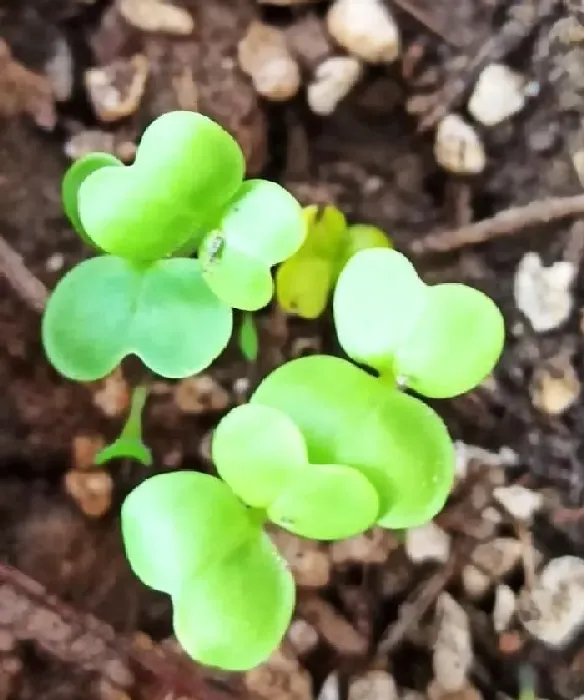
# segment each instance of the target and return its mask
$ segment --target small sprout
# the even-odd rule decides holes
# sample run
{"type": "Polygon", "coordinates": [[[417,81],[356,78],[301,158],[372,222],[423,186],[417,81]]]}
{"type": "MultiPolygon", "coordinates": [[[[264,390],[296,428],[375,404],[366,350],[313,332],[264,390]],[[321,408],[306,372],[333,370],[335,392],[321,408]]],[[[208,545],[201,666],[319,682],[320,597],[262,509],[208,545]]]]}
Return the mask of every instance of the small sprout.
{"type": "Polygon", "coordinates": [[[144,583],[171,596],[174,609],[174,627],[177,638],[189,655],[201,663],[235,671],[246,670],[261,663],[280,643],[290,622],[295,601],[295,589],[292,575],[261,527],[261,520],[242,504],[225,483],[209,475],[183,471],[153,477],[144,482],[127,497],[122,508],[122,532],[127,556],[135,573],[144,583]]]}
{"type": "Polygon", "coordinates": [[[285,189],[275,183],[263,180],[249,180],[241,188],[220,217],[215,230],[203,239],[199,249],[199,256],[203,266],[203,276],[212,291],[225,303],[234,308],[251,311],[267,306],[273,294],[273,283],[270,268],[288,258],[298,250],[304,241],[305,233],[300,205],[285,189]],[[218,231],[223,239],[218,251],[216,242],[218,231]]]}
{"type": "Polygon", "coordinates": [[[62,375],[83,382],[104,377],[128,355],[135,354],[154,372],[166,378],[181,378],[203,371],[225,348],[232,332],[232,307],[252,311],[268,304],[274,292],[270,268],[293,254],[302,244],[305,235],[300,205],[288,192],[275,183],[259,180],[243,181],[244,162],[240,147],[224,129],[203,115],[186,111],[164,113],[144,131],[134,165],[126,166],[109,154],[91,153],[73,165],[63,180],[63,201],[66,212],[81,237],[107,255],[82,262],[60,281],[47,305],[43,323],[43,341],[48,358],[62,375]],[[185,257],[198,249],[200,261],[185,257]]]}
{"type": "Polygon", "coordinates": [[[303,210],[306,229],[306,238],[304,244],[298,251],[279,266],[276,277],[276,288],[278,303],[286,312],[296,314],[307,319],[315,319],[323,313],[328,303],[330,294],[341,271],[351,257],[360,250],[376,247],[390,247],[391,243],[383,232],[375,227],[362,224],[348,226],[344,216],[336,207],[328,205],[321,210],[313,204],[303,210]]]}
{"type": "Polygon", "coordinates": [[[428,286],[420,279],[411,263],[401,254],[392,250],[366,250],[354,256],[340,275],[334,298],[334,317],[339,341],[347,354],[355,361],[370,366],[393,381],[397,375],[406,380],[409,387],[424,396],[432,398],[446,398],[461,394],[475,387],[492,371],[502,351],[504,340],[504,322],[501,313],[492,300],[476,289],[460,284],[443,284],[428,286]],[[396,301],[407,297],[407,306],[396,301]]]}
{"type": "Polygon", "coordinates": [[[240,348],[245,358],[250,362],[255,362],[258,356],[259,344],[258,333],[254,318],[252,313],[246,312],[243,316],[240,326],[238,339],[240,348]]]}
{"type": "Polygon", "coordinates": [[[142,415],[148,394],[148,387],[140,386],[134,390],[129,414],[125,425],[119,438],[113,443],[100,450],[95,459],[95,464],[100,465],[113,459],[126,458],[134,459],[146,466],[152,466],[152,454],[142,440],[142,415]]]}
{"type": "Polygon", "coordinates": [[[235,140],[221,127],[205,116],[193,112],[177,111],[164,114],[153,122],[143,134],[134,164],[130,166],[101,168],[81,182],[78,193],[78,208],[82,224],[88,235],[103,250],[111,254],[134,260],[156,260],[172,253],[187,242],[194,232],[204,229],[211,214],[222,210],[242,185],[244,166],[243,155],[235,140]]]}
{"type": "MultiPolygon", "coordinates": [[[[435,412],[419,400],[405,394],[375,378],[343,359],[320,355],[314,355],[294,360],[278,368],[263,380],[251,398],[251,406],[271,408],[283,413],[296,425],[304,440],[312,472],[305,472],[305,478],[295,478],[290,493],[304,493],[295,505],[281,514],[296,520],[294,532],[308,536],[300,527],[305,525],[296,509],[303,503],[313,503],[311,527],[320,540],[331,522],[336,527],[335,518],[351,516],[347,525],[357,534],[376,522],[387,529],[401,529],[424,524],[442,509],[453,483],[455,462],[454,449],[445,425],[435,412]],[[318,485],[329,465],[349,465],[367,480],[376,493],[378,504],[371,523],[365,524],[372,515],[364,495],[355,497],[363,500],[353,505],[354,512],[346,505],[338,510],[334,494],[350,485],[352,477],[337,471],[330,484],[318,485]],[[316,507],[318,489],[322,487],[322,502],[316,507]],[[315,497],[308,492],[315,490],[315,497]]],[[[243,436],[231,444],[241,455],[243,436]]],[[[252,429],[248,429],[246,440],[252,443],[252,429]]],[[[282,489],[282,498],[286,497],[286,488],[282,489]]],[[[365,494],[367,487],[357,487],[365,494]]],[[[237,476],[243,482],[244,473],[237,476]]],[[[254,443],[254,451],[261,447],[254,443]]]]}
{"type": "Polygon", "coordinates": [[[203,280],[198,260],[182,258],[166,259],[152,265],[138,267],[120,257],[102,256],[84,261],[68,273],[60,282],[49,299],[43,320],[42,333],[45,350],[54,367],[64,376],[79,381],[91,381],[107,376],[128,354],[135,354],[155,373],[167,378],[180,378],[195,374],[206,368],[228,344],[232,331],[232,311],[211,292],[203,280]]]}

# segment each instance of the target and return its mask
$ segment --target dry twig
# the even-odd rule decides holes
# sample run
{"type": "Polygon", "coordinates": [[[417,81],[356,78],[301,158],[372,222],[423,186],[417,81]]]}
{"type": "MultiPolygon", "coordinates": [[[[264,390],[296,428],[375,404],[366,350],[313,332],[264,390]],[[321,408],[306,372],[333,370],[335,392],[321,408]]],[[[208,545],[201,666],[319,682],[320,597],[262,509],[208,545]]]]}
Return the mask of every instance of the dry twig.
{"type": "Polygon", "coordinates": [[[534,226],[547,224],[567,218],[584,216],[584,195],[580,194],[575,196],[550,198],[536,201],[524,206],[510,208],[490,218],[458,229],[432,234],[411,244],[411,252],[418,255],[451,252],[465,247],[482,243],[498,238],[512,235],[534,226]]]}
{"type": "Polygon", "coordinates": [[[18,641],[30,640],[60,660],[77,665],[85,670],[96,672],[105,681],[114,687],[128,688],[134,681],[134,675],[141,676],[155,699],[161,692],[163,697],[169,698],[185,696],[199,700],[233,700],[233,696],[227,692],[210,686],[192,663],[170,650],[159,647],[143,648],[118,636],[113,628],[90,615],[78,613],[47,592],[44,587],[18,570],[0,562],[0,630],[5,630],[18,641]]]}
{"type": "Polygon", "coordinates": [[[15,291],[25,302],[35,310],[39,312],[43,312],[48,296],[48,292],[45,286],[27,267],[22,258],[9,244],[1,235],[0,238],[0,273],[4,276],[15,291]]]}

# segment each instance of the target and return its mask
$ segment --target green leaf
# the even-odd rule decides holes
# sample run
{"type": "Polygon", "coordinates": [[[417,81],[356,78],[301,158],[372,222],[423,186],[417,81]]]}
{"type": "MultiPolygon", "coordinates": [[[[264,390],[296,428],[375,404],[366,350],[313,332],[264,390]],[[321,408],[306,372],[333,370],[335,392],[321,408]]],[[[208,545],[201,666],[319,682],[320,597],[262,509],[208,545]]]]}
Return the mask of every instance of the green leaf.
{"type": "Polygon", "coordinates": [[[128,418],[121,434],[115,442],[99,451],[95,459],[95,465],[101,465],[113,459],[131,458],[141,463],[145,466],[152,466],[152,454],[142,440],[142,414],[148,394],[148,387],[140,386],[134,389],[128,418]]]}
{"type": "Polygon", "coordinates": [[[426,302],[408,339],[407,344],[396,354],[399,373],[405,377],[409,386],[422,395],[433,398],[448,398],[465,393],[479,384],[493,369],[502,353],[505,337],[504,320],[499,310],[492,300],[480,291],[461,284],[441,284],[429,288],[426,302]]]}
{"type": "Polygon", "coordinates": [[[104,251],[122,257],[139,260],[153,260],[167,256],[183,246],[196,232],[208,224],[210,214],[219,211],[240,188],[244,172],[244,158],[236,141],[216,123],[201,114],[187,111],[173,111],[160,116],[144,132],[134,164],[126,167],[104,167],[89,175],[82,183],[79,190],[79,215],[84,229],[92,240],[104,251]]]}
{"type": "Polygon", "coordinates": [[[257,360],[259,347],[258,333],[254,318],[252,313],[246,311],[243,315],[239,331],[239,346],[245,358],[250,362],[254,362],[257,360]]]}
{"type": "Polygon", "coordinates": [[[86,155],[74,162],[67,171],[63,179],[61,192],[64,210],[74,229],[86,243],[95,248],[97,246],[88,235],[84,228],[79,215],[78,201],[79,191],[82,184],[91,174],[105,167],[123,167],[123,163],[114,156],[108,153],[94,152],[86,155]]]}
{"type": "Polygon", "coordinates": [[[426,299],[426,287],[407,258],[396,251],[389,249],[369,249],[358,253],[349,261],[341,273],[333,296],[333,309],[335,325],[339,341],[346,353],[356,362],[367,365],[385,373],[395,373],[394,354],[406,344],[426,299]]]}
{"type": "Polygon", "coordinates": [[[277,300],[281,308],[288,313],[297,315],[306,319],[316,319],[323,313],[326,308],[333,282],[332,275],[332,265],[330,261],[320,258],[298,253],[279,265],[276,275],[276,288],[277,300]]]}
{"type": "Polygon", "coordinates": [[[315,205],[311,205],[303,209],[305,224],[307,230],[305,242],[301,249],[301,253],[314,257],[318,257],[328,260],[335,260],[347,243],[347,224],[345,216],[339,209],[332,205],[328,205],[322,208],[315,205]]]}
{"type": "Polygon", "coordinates": [[[301,247],[305,234],[301,207],[291,194],[275,183],[261,180],[250,180],[243,185],[230,203],[215,229],[204,238],[199,251],[204,276],[210,287],[220,299],[234,308],[253,311],[263,307],[269,302],[273,294],[273,285],[270,268],[293,254],[301,247]]]}
{"type": "Polygon", "coordinates": [[[231,410],[219,423],[213,436],[212,456],[219,475],[244,502],[256,508],[265,508],[275,499],[291,480],[303,477],[298,471],[308,466],[306,447],[301,433],[287,415],[267,406],[245,404],[231,410]]]}
{"type": "Polygon", "coordinates": [[[206,569],[203,575],[193,576],[174,598],[174,629],[178,640],[189,655],[200,663],[231,671],[243,671],[251,669],[265,661],[280,644],[291,620],[295,601],[295,588],[292,575],[267,536],[261,532],[253,539],[206,569]]]}
{"type": "Polygon", "coordinates": [[[179,258],[163,260],[149,266],[137,267],[120,258],[105,256],[84,261],[72,270],[60,281],[48,302],[43,320],[42,333],[45,350],[50,361],[61,374],[73,380],[88,381],[99,379],[110,373],[126,355],[135,354],[155,373],[168,378],[178,378],[193,375],[208,367],[227,345],[232,331],[232,311],[215,297],[203,281],[198,261],[179,258]]]}
{"type": "Polygon", "coordinates": [[[338,262],[338,268],[339,272],[343,269],[350,259],[360,251],[376,248],[393,248],[393,244],[383,231],[373,226],[362,224],[356,224],[351,226],[347,229],[346,244],[343,249],[341,256],[338,262]]]}
{"type": "Polygon", "coordinates": [[[350,537],[365,531],[373,525],[379,516],[379,500],[376,490],[369,480],[356,469],[340,465],[324,465],[318,464],[310,467],[307,473],[286,486],[268,509],[268,516],[275,523],[295,534],[303,537],[321,540],[336,540],[350,537]]]}
{"type": "MultiPolygon", "coordinates": [[[[246,543],[257,537],[259,525],[250,516],[249,512],[225,484],[212,476],[190,471],[181,471],[153,476],[142,483],[128,495],[123,504],[121,514],[122,535],[127,558],[136,576],[151,588],[173,595],[182,589],[184,583],[192,577],[201,578],[246,543]]],[[[227,580],[221,584],[221,591],[226,591],[227,580]]]]}
{"type": "Polygon", "coordinates": [[[376,369],[382,374],[403,378],[408,385],[424,396],[435,398],[451,397],[469,391],[491,372],[502,351],[504,340],[504,320],[496,305],[481,292],[461,284],[424,285],[406,257],[392,250],[372,249],[356,253],[341,274],[335,291],[333,303],[335,324],[340,343],[351,358],[376,369]]]}
{"type": "Polygon", "coordinates": [[[309,461],[314,464],[331,464],[350,465],[366,477],[376,489],[380,504],[379,524],[396,530],[426,523],[442,508],[451,488],[454,476],[454,449],[444,423],[434,411],[417,399],[392,388],[341,358],[315,355],[294,360],[277,369],[262,382],[251,398],[251,403],[274,407],[288,415],[300,430],[306,442],[309,461]]]}

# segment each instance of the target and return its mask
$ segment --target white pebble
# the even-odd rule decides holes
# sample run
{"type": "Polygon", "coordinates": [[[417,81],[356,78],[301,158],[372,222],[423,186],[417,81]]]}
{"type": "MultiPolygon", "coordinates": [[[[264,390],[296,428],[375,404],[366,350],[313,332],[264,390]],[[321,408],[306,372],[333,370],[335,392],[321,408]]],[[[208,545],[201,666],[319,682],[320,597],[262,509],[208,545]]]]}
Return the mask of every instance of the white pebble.
{"type": "Polygon", "coordinates": [[[573,556],[563,556],[550,561],[544,569],[532,590],[525,590],[520,596],[518,613],[521,621],[530,634],[546,644],[555,647],[562,647],[569,644],[584,624],[584,560],[573,556]]]}
{"type": "Polygon", "coordinates": [[[446,170],[456,174],[477,174],[482,172],[486,165],[486,154],[482,141],[474,128],[458,115],[450,114],[443,118],[437,127],[434,146],[434,155],[438,164],[446,170]]]}
{"type": "Polygon", "coordinates": [[[504,584],[499,584],[495,591],[495,600],[493,612],[493,625],[496,632],[500,633],[508,628],[515,612],[517,603],[515,595],[512,589],[508,586],[504,584]]]}
{"type": "Polygon", "coordinates": [[[432,521],[422,526],[408,529],[406,533],[405,544],[405,551],[412,562],[416,564],[431,561],[442,563],[446,563],[449,559],[451,547],[451,539],[449,535],[432,521]]]}
{"type": "Polygon", "coordinates": [[[327,19],[327,25],[329,32],[336,42],[353,55],[368,63],[376,64],[393,62],[399,56],[401,45],[399,29],[393,17],[385,3],[381,0],[335,0],[328,12],[327,19]]]}
{"type": "Polygon", "coordinates": [[[468,104],[468,110],[475,120],[486,126],[494,126],[501,123],[522,110],[526,103],[525,86],[525,81],[521,75],[501,64],[490,64],[483,70],[478,79],[468,104]]]}
{"type": "Polygon", "coordinates": [[[462,582],[465,591],[470,598],[480,598],[487,592],[491,584],[491,580],[489,576],[472,564],[468,564],[463,567],[462,574],[462,582]]]}
{"type": "Polygon", "coordinates": [[[573,297],[571,288],[577,272],[577,268],[571,261],[558,261],[547,267],[543,266],[540,256],[534,252],[528,252],[523,257],[516,271],[514,283],[514,296],[517,307],[528,319],[536,332],[545,332],[555,329],[565,322],[569,317],[573,307],[573,297]]]}
{"type": "Polygon", "coordinates": [[[543,498],[542,494],[526,488],[518,484],[516,485],[495,488],[493,494],[496,501],[513,517],[519,520],[529,522],[534,516],[543,506],[543,498]]]}
{"type": "Polygon", "coordinates": [[[267,99],[274,101],[283,101],[293,98],[298,92],[301,80],[299,65],[289,52],[284,33],[277,28],[255,21],[249,27],[247,33],[238,45],[238,58],[241,69],[250,77],[257,92],[267,99]]]}
{"type": "Polygon", "coordinates": [[[117,0],[117,8],[126,21],[134,27],[145,32],[158,32],[181,36],[186,36],[192,33],[194,28],[194,22],[190,13],[185,9],[164,0],[117,0]]]}
{"type": "Polygon", "coordinates": [[[433,665],[435,680],[446,691],[454,693],[460,690],[465,686],[468,673],[474,659],[468,616],[462,607],[449,594],[444,592],[440,596],[437,603],[438,632],[433,655],[433,665]]]}
{"type": "Polygon", "coordinates": [[[291,623],[287,633],[287,637],[297,654],[302,655],[306,654],[313,650],[318,645],[318,634],[316,630],[310,623],[303,619],[299,618],[291,623]]]}
{"type": "Polygon", "coordinates": [[[314,79],[307,88],[307,97],[308,105],[314,113],[324,117],[333,113],[337,106],[348,94],[356,84],[362,75],[362,64],[358,59],[350,56],[335,56],[326,59],[315,70],[314,79]]]}
{"type": "Polygon", "coordinates": [[[348,690],[348,700],[398,700],[398,693],[395,681],[391,675],[385,671],[381,670],[371,670],[361,676],[351,679],[348,690]]]}

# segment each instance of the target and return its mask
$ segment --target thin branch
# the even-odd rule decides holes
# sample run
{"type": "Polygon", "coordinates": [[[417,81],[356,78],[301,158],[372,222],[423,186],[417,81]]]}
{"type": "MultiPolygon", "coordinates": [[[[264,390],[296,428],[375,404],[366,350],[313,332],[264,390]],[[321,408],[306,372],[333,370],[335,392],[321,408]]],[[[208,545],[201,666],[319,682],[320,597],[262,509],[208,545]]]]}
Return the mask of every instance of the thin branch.
{"type": "Polygon", "coordinates": [[[514,234],[535,226],[547,224],[569,218],[584,216],[584,195],[580,194],[575,196],[550,198],[536,201],[524,206],[510,208],[488,219],[457,229],[429,235],[411,244],[411,252],[418,255],[451,252],[469,246],[475,245],[514,234]]]}
{"type": "Polygon", "coordinates": [[[44,284],[28,269],[22,258],[1,235],[0,238],[0,272],[6,279],[18,295],[31,307],[36,311],[43,312],[48,296],[48,291],[44,284]]]}
{"type": "Polygon", "coordinates": [[[200,700],[233,700],[234,695],[217,687],[211,686],[194,663],[169,649],[158,646],[142,648],[118,635],[112,628],[89,614],[77,612],[46,591],[44,587],[19,570],[0,562],[0,630],[6,630],[18,641],[30,640],[60,660],[99,674],[100,678],[117,688],[126,689],[136,683],[132,671],[141,672],[147,685],[155,694],[162,692],[165,697],[191,697],[200,700]]]}

